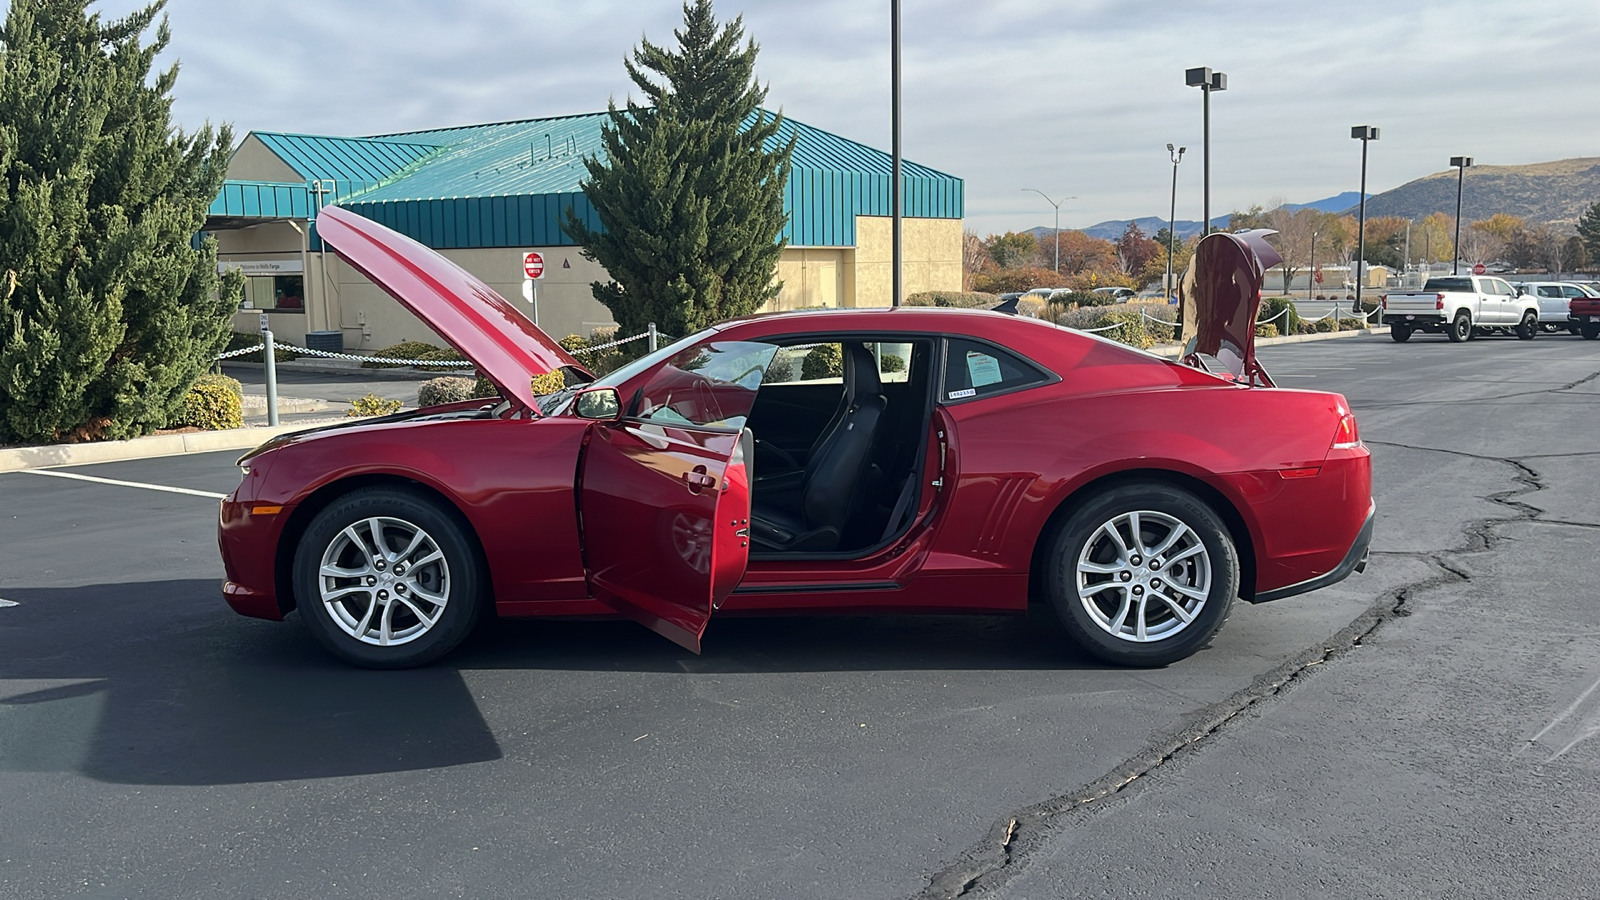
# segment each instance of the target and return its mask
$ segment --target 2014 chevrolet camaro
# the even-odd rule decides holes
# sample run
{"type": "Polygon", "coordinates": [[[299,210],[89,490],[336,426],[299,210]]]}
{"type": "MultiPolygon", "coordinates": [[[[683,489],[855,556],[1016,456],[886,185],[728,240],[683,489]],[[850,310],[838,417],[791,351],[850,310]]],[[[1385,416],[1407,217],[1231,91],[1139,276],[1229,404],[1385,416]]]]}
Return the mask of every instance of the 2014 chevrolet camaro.
{"type": "Polygon", "coordinates": [[[1186,358],[1180,363],[1035,319],[998,312],[915,308],[831,310],[757,316],[721,323],[598,378],[486,285],[424,246],[336,206],[319,213],[318,234],[336,253],[436,329],[500,389],[499,400],[460,403],[278,437],[242,458],[243,483],[223,502],[220,529],[227,601],[241,614],[277,620],[296,610],[316,639],[347,662],[374,667],[419,666],[451,651],[483,616],[624,615],[697,652],[712,615],[840,613],[1023,613],[1032,601],[1052,608],[1074,642],[1102,661],[1133,666],[1167,665],[1205,646],[1238,598],[1259,603],[1319,589],[1363,568],[1372,527],[1369,455],[1343,396],[1275,387],[1254,356],[1254,323],[1271,248],[1256,235],[1208,235],[1185,282],[1186,358]],[[536,395],[531,378],[562,371],[568,388],[536,395]]]}

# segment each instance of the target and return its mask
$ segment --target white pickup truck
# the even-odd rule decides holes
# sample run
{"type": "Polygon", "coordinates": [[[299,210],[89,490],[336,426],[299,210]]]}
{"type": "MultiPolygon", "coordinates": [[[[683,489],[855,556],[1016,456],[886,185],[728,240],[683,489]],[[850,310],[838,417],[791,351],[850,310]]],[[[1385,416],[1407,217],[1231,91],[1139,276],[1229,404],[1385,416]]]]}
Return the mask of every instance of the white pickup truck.
{"type": "Polygon", "coordinates": [[[1421,293],[1389,293],[1382,301],[1382,323],[1390,326],[1392,340],[1405,343],[1414,332],[1445,333],[1452,342],[1463,342],[1490,330],[1504,330],[1524,340],[1533,338],[1539,329],[1539,307],[1534,297],[1522,295],[1504,279],[1490,276],[1465,275],[1432,277],[1426,282],[1421,293]]]}

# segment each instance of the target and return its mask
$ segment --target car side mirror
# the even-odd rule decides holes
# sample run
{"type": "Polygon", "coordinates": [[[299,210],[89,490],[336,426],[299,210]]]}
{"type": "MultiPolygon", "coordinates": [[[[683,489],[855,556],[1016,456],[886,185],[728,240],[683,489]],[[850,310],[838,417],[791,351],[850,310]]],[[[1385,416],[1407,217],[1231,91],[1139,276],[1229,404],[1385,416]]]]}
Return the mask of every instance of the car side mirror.
{"type": "Polygon", "coordinates": [[[583,391],[576,396],[574,407],[575,414],[581,418],[604,421],[615,420],[621,418],[620,399],[617,390],[612,387],[600,387],[583,391]]]}

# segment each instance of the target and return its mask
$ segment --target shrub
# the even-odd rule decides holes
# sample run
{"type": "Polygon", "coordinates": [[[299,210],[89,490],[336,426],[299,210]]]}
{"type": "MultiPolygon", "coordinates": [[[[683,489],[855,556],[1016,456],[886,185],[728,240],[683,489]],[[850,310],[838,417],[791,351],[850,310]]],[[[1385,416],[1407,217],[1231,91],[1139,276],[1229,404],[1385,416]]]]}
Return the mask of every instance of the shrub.
{"type": "MultiPolygon", "coordinates": [[[[468,362],[455,348],[447,347],[435,350],[427,351],[414,358],[422,360],[442,362],[468,362]]],[[[471,367],[463,366],[436,366],[422,365],[416,367],[425,371],[445,371],[462,372],[469,371],[471,367]]]]}
{"type": "Polygon", "coordinates": [[[442,405],[472,399],[475,383],[472,378],[446,376],[425,381],[418,388],[418,407],[428,407],[442,405]]]}
{"type": "MultiPolygon", "coordinates": [[[[260,333],[240,332],[232,332],[225,349],[231,351],[261,345],[262,339],[260,333]]],[[[275,361],[280,362],[292,361],[299,358],[299,354],[275,342],[274,351],[275,361]]],[[[263,362],[263,353],[259,350],[255,352],[231,358],[230,359],[247,362],[263,362]]]]}
{"type": "Polygon", "coordinates": [[[499,390],[491,381],[482,375],[478,375],[472,387],[470,397],[473,398],[491,398],[499,396],[499,390]]]}
{"type": "Polygon", "coordinates": [[[380,397],[373,393],[369,393],[352,401],[352,408],[346,413],[346,417],[370,417],[387,415],[399,411],[403,405],[400,400],[392,400],[380,397]]]}
{"type": "Polygon", "coordinates": [[[806,354],[802,363],[801,380],[813,380],[834,377],[842,377],[842,351],[839,344],[829,343],[819,345],[806,354]]]}
{"type": "Polygon", "coordinates": [[[1314,324],[1314,329],[1316,333],[1327,333],[1339,331],[1339,327],[1335,318],[1329,317],[1318,320],[1314,324]]]}
{"type": "Polygon", "coordinates": [[[881,357],[881,370],[885,373],[896,373],[905,371],[906,367],[906,360],[898,355],[888,354],[881,357]]]}
{"type": "Polygon", "coordinates": [[[1096,293],[1092,291],[1073,291],[1068,293],[1052,296],[1050,301],[1053,306],[1057,304],[1084,307],[1098,307],[1114,305],[1118,302],[1117,297],[1113,294],[1108,292],[1096,293]]]}
{"type": "Polygon", "coordinates": [[[1279,333],[1289,334],[1298,332],[1301,319],[1291,299],[1287,297],[1270,297],[1263,300],[1258,316],[1258,321],[1263,321],[1274,326],[1279,333]]]}
{"type": "Polygon", "coordinates": [[[908,306],[981,309],[989,309],[999,304],[998,294],[975,291],[971,292],[929,291],[912,294],[905,298],[903,305],[908,306]]]}
{"type": "Polygon", "coordinates": [[[422,359],[424,354],[440,352],[443,348],[420,341],[402,341],[401,343],[374,352],[369,360],[361,363],[362,368],[393,368],[404,364],[382,362],[384,358],[401,360],[410,359],[422,359]]]}
{"type": "Polygon", "coordinates": [[[597,376],[605,374],[618,368],[631,358],[627,355],[636,347],[641,351],[647,350],[647,344],[641,341],[631,344],[597,350],[591,348],[615,341],[617,331],[615,327],[593,329],[587,337],[571,333],[557,342],[576,357],[582,364],[597,376]]]}
{"type": "MultiPolygon", "coordinates": [[[[1111,330],[1097,332],[1100,336],[1144,349],[1173,339],[1173,326],[1163,324],[1162,315],[1155,316],[1162,321],[1153,321],[1144,314],[1152,304],[1125,303],[1096,307],[1084,307],[1063,312],[1054,320],[1059,324],[1085,331],[1107,328],[1111,330]]],[[[1170,308],[1164,304],[1156,304],[1163,313],[1170,308]]]]}
{"type": "Polygon", "coordinates": [[[563,389],[566,385],[565,375],[560,371],[554,371],[531,377],[530,386],[533,394],[538,395],[550,394],[563,389]]]}
{"type": "Polygon", "coordinates": [[[242,426],[242,387],[237,380],[221,375],[208,374],[200,376],[184,395],[177,417],[168,424],[172,427],[192,427],[210,430],[238,428],[242,426]]]}
{"type": "Polygon", "coordinates": [[[1256,325],[1255,332],[1256,337],[1263,338],[1277,337],[1279,334],[1276,324],[1269,324],[1256,325]]]}

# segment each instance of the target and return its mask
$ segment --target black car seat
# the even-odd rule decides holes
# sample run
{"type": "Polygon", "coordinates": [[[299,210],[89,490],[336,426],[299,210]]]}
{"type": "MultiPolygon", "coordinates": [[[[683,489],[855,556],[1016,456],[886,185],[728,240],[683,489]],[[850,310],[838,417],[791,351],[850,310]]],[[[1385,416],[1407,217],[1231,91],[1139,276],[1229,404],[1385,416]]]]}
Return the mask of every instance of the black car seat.
{"type": "Polygon", "coordinates": [[[863,490],[863,482],[871,464],[873,449],[886,406],[875,355],[862,343],[845,343],[845,351],[854,394],[843,416],[839,417],[807,461],[798,513],[759,502],[753,507],[751,537],[759,549],[824,552],[836,549],[863,490]]]}

